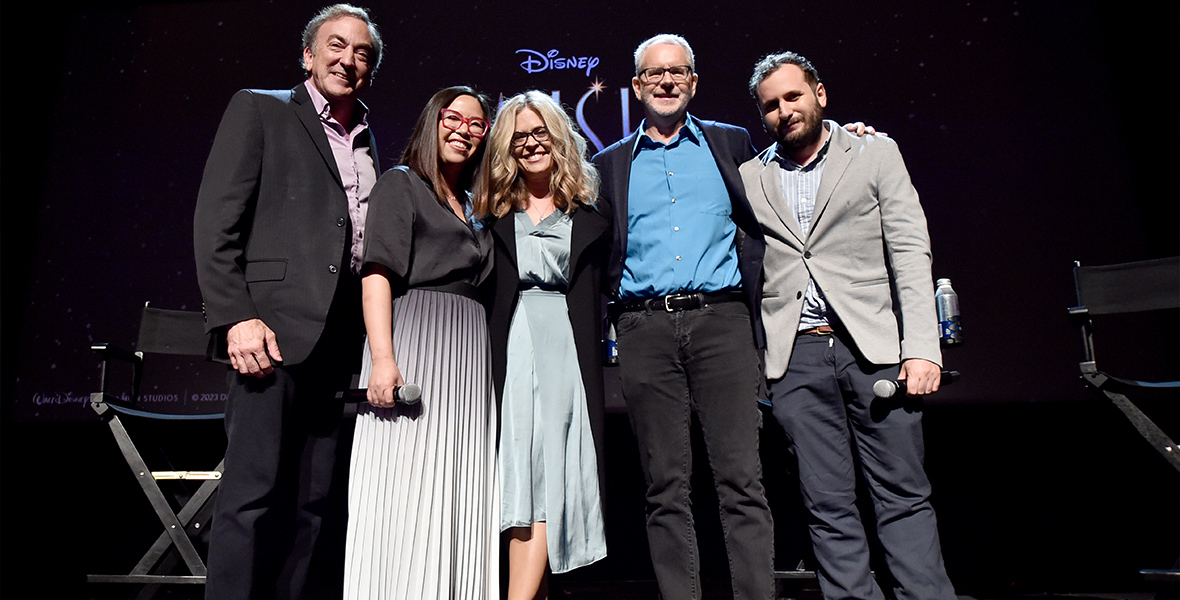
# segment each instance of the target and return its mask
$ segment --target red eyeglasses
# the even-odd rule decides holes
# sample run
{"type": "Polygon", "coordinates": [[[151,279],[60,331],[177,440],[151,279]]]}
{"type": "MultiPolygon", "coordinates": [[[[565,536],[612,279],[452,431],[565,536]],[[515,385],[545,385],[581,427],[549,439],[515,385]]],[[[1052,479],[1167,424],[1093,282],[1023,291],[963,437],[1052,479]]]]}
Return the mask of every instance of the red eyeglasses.
{"type": "Polygon", "coordinates": [[[490,123],[485,119],[477,117],[465,118],[459,112],[445,108],[440,110],[440,123],[447,129],[452,131],[459,132],[461,127],[466,125],[467,129],[467,133],[473,137],[481,139],[485,137],[490,127],[490,123]]]}

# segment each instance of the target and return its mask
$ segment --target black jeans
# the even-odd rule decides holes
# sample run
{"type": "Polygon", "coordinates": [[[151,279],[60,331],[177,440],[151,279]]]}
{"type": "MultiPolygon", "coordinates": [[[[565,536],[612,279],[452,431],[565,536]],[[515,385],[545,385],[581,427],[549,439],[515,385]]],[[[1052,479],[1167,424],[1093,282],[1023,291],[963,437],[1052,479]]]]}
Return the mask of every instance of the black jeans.
{"type": "Polygon", "coordinates": [[[697,410],[720,504],[721,519],[735,600],[767,600],[773,596],[773,535],[771,514],[765,499],[758,448],[761,414],[757,406],[760,372],[747,306],[739,302],[725,302],[682,312],[642,311],[622,313],[617,320],[617,334],[622,388],[636,437],[647,485],[647,532],[656,578],[664,600],[700,599],[699,560],[690,496],[692,457],[690,438],[691,410],[697,410]]]}

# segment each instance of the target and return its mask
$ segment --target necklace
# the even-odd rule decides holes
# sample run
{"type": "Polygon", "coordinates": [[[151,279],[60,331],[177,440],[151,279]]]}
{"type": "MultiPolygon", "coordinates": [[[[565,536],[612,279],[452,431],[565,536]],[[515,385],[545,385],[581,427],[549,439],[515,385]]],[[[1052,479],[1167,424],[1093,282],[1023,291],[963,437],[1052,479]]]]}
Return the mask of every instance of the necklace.
{"type": "Polygon", "coordinates": [[[529,207],[526,209],[526,213],[532,218],[533,218],[535,223],[539,223],[553,213],[556,209],[555,205],[551,203],[545,208],[537,208],[534,203],[530,203],[529,207]]]}

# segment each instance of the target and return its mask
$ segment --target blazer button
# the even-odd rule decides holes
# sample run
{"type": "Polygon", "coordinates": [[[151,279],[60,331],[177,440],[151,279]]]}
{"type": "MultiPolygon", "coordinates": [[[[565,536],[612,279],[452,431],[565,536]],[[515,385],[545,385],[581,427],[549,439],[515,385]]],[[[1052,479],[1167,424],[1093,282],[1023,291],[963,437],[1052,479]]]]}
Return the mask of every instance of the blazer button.
{"type": "Polygon", "coordinates": [[[345,223],[345,219],[341,216],[336,223],[338,227],[343,227],[345,223]]]}
{"type": "Polygon", "coordinates": [[[805,259],[809,259],[813,256],[812,255],[809,250],[804,253],[804,257],[805,259]]]}
{"type": "Polygon", "coordinates": [[[797,292],[797,299],[801,299],[803,295],[802,291],[798,291],[800,292],[797,292]]]}
{"type": "Polygon", "coordinates": [[[336,265],[329,265],[328,269],[330,273],[335,274],[339,271],[336,265]]]}

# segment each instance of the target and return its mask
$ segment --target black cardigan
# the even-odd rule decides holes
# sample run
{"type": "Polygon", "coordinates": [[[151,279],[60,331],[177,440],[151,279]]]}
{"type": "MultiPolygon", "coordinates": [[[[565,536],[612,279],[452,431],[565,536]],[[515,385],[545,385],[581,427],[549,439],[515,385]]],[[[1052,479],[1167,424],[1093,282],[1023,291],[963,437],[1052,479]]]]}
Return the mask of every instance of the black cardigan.
{"type": "MultiPolygon", "coordinates": [[[[565,296],[588,405],[587,409],[596,451],[601,485],[604,470],[603,443],[605,412],[602,366],[604,353],[601,340],[605,310],[602,283],[603,268],[610,248],[609,213],[604,214],[604,207],[578,207],[572,214],[572,224],[569,287],[565,296]]],[[[492,357],[492,371],[497,401],[501,403],[506,376],[506,357],[509,328],[519,295],[519,279],[513,214],[491,222],[494,242],[492,289],[488,315],[492,357]]]]}

